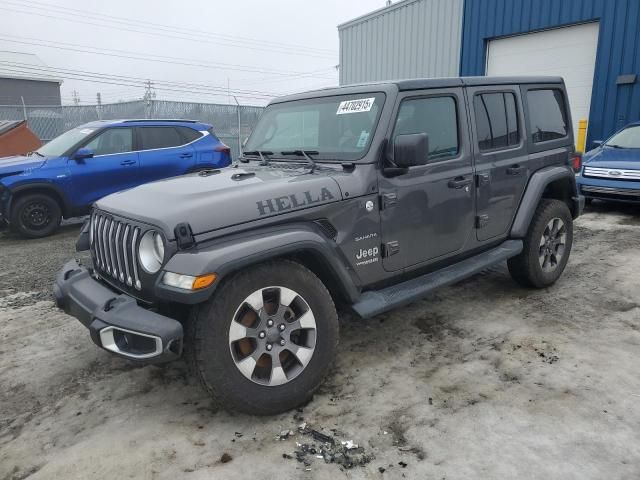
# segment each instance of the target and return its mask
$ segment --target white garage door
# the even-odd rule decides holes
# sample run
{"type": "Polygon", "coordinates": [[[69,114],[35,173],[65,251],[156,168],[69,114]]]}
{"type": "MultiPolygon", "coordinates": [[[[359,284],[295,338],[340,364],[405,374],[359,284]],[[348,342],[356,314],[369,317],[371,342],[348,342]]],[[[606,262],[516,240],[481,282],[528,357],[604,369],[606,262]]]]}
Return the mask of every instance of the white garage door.
{"type": "Polygon", "coordinates": [[[599,27],[598,23],[589,23],[492,40],[488,43],[486,75],[550,75],[563,77],[567,88],[574,126],[574,133],[577,139],[577,127],[579,119],[588,119],[590,106],[597,47],[599,27]]]}

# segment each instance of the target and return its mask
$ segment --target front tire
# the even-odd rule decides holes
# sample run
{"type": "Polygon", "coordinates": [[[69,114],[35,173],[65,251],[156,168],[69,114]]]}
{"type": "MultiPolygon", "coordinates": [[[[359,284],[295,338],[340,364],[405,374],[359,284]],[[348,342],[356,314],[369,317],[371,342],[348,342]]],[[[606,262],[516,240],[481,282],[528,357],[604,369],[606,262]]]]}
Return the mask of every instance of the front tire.
{"type": "Polygon", "coordinates": [[[338,340],[338,319],[332,298],[322,282],[310,271],[300,264],[290,261],[278,261],[263,264],[238,273],[224,282],[212,298],[194,310],[187,325],[186,348],[187,358],[192,370],[217,403],[225,409],[236,410],[255,415],[268,415],[284,412],[307,402],[321,383],[335,357],[338,340]]]}
{"type": "Polygon", "coordinates": [[[24,237],[33,239],[46,237],[54,233],[58,228],[62,219],[62,213],[61,208],[56,199],[47,194],[41,193],[34,193],[20,196],[15,202],[11,210],[10,224],[12,229],[24,237]]]}
{"type": "Polygon", "coordinates": [[[542,199],[537,208],[524,241],[524,249],[519,255],[508,260],[509,272],[514,280],[525,287],[543,288],[554,284],[564,271],[571,251],[573,238],[573,220],[568,206],[562,201],[550,199],[542,199]]]}

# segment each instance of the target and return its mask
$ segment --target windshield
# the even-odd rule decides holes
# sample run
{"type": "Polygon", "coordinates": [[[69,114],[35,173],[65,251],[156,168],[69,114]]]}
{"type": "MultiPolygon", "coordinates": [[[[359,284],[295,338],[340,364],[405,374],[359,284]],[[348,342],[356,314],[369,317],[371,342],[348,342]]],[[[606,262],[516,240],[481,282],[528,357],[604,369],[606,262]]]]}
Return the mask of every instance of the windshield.
{"type": "Polygon", "coordinates": [[[623,148],[640,148],[640,125],[636,125],[624,129],[613,136],[607,141],[605,145],[612,147],[623,148]]]}
{"type": "Polygon", "coordinates": [[[273,156],[277,157],[293,150],[305,150],[314,152],[314,159],[343,160],[353,161],[363,158],[369,148],[385,98],[384,93],[366,93],[355,95],[345,95],[301,100],[271,105],[266,109],[244,148],[248,152],[254,151],[273,152],[273,156]]]}
{"type": "Polygon", "coordinates": [[[57,137],[36,150],[36,152],[43,156],[54,157],[62,156],[64,154],[71,148],[96,130],[96,128],[79,127],[68,131],[57,137]]]}

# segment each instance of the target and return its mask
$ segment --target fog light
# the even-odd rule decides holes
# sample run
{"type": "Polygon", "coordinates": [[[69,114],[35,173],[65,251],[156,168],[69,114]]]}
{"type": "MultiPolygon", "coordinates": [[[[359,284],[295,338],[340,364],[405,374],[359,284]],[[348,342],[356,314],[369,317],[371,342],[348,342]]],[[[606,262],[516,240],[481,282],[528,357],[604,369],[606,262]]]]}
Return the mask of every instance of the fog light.
{"type": "Polygon", "coordinates": [[[171,272],[165,272],[163,279],[163,283],[166,285],[185,290],[197,290],[206,288],[213,284],[217,277],[217,274],[210,274],[198,276],[194,276],[179,274],[171,272]]]}

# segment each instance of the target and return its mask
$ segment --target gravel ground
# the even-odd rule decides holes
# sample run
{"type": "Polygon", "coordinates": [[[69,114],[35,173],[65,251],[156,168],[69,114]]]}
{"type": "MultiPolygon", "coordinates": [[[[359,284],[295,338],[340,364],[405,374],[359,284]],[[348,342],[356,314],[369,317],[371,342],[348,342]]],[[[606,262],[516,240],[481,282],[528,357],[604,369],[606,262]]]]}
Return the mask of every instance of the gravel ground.
{"type": "Polygon", "coordinates": [[[312,401],[302,409],[266,419],[216,411],[179,361],[166,367],[141,367],[113,357],[93,345],[81,324],[55,309],[48,293],[55,271],[74,253],[78,224],[66,226],[54,238],[28,242],[0,232],[0,479],[98,478],[190,479],[301,478],[389,478],[452,479],[489,478],[636,479],[640,477],[640,248],[640,208],[595,204],[577,223],[575,248],[565,274],[555,287],[539,291],[521,289],[513,283],[502,265],[403,309],[365,321],[342,316],[341,343],[335,369],[312,401]],[[308,466],[295,460],[296,442],[310,443],[310,437],[297,430],[302,422],[339,440],[349,439],[363,447],[368,463],[348,469],[307,454],[308,466]]]}

